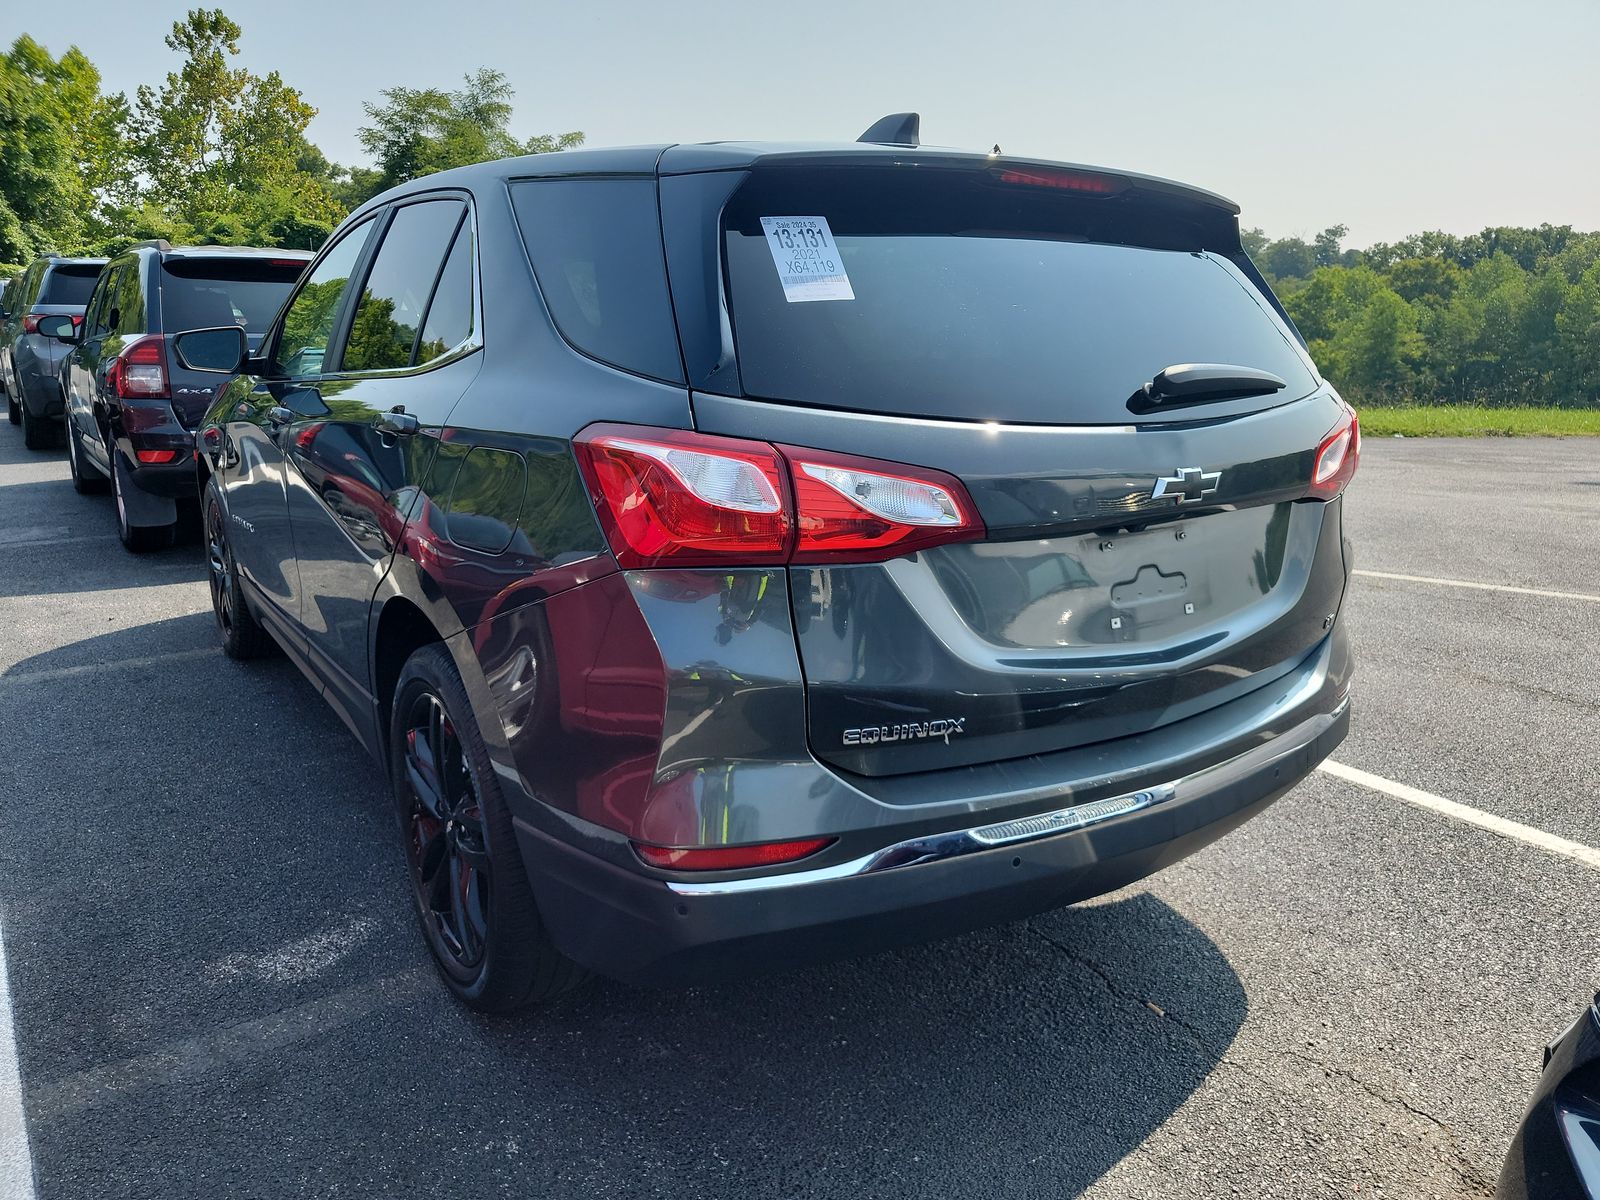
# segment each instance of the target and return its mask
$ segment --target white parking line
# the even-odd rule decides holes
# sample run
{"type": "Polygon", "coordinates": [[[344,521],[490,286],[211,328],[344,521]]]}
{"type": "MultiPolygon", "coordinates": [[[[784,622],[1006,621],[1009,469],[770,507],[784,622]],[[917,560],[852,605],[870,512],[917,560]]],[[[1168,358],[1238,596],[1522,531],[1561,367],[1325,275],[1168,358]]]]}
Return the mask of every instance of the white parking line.
{"type": "Polygon", "coordinates": [[[0,934],[0,1200],[35,1200],[32,1164],[22,1104],[21,1089],[3,938],[0,934]]]}
{"type": "Polygon", "coordinates": [[[1318,767],[1323,772],[1427,810],[1441,814],[1488,831],[1582,863],[1600,870],[1600,850],[1547,832],[1534,827],[1491,814],[1332,760],[1326,760],[1318,767]]]}
{"type": "Polygon", "coordinates": [[[1352,572],[1358,576],[1406,582],[1551,598],[1573,600],[1592,603],[1600,603],[1600,594],[1575,593],[1469,581],[1358,569],[1352,572]]]}

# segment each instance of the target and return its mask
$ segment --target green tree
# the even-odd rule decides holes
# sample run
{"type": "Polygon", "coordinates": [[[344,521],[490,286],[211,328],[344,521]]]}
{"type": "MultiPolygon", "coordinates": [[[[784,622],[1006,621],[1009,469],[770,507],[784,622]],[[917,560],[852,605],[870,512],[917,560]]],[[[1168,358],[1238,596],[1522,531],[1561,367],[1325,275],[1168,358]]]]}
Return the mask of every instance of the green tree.
{"type": "Polygon", "coordinates": [[[370,122],[358,130],[359,140],[376,165],[351,172],[354,195],[362,199],[424,174],[499,158],[574,148],[582,144],[585,135],[577,131],[556,135],[537,135],[521,141],[509,131],[514,91],[500,71],[481,69],[464,77],[464,87],[457,91],[397,87],[383,91],[384,103],[364,105],[370,122]]]}
{"type": "Polygon", "coordinates": [[[99,72],[75,46],[58,59],[25,34],[0,59],[0,263],[21,263],[45,249],[80,250],[100,232],[104,217],[104,197],[129,175],[119,126],[126,111],[122,98],[101,96],[99,72]]]}
{"type": "Polygon", "coordinates": [[[183,58],[159,88],[140,86],[131,111],[131,154],[145,182],[144,200],[208,241],[281,241],[281,230],[326,232],[342,213],[325,178],[301,168],[307,157],[304,131],[317,111],[275,71],[262,76],[232,64],[243,31],[221,10],[194,9],[172,27],[165,44],[183,58]]]}

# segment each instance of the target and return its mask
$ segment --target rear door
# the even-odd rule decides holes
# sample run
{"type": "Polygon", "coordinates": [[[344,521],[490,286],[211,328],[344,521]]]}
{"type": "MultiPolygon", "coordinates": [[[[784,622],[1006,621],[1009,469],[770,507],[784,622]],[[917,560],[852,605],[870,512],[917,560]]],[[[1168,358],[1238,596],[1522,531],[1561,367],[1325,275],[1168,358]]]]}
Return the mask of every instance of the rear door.
{"type": "Polygon", "coordinates": [[[78,431],[80,451],[105,473],[109,473],[109,459],[95,415],[96,377],[105,340],[110,332],[109,317],[120,268],[109,267],[101,271],[89,300],[80,329],[79,341],[71,347],[62,369],[66,406],[66,420],[78,431]]]}
{"type": "Polygon", "coordinates": [[[473,230],[464,198],[449,195],[404,203],[393,208],[370,266],[328,352],[329,368],[280,435],[289,460],[288,503],[300,573],[294,608],[328,687],[328,698],[353,721],[365,713],[369,694],[367,620],[371,599],[395,549],[447,416],[478,369],[473,230]]]}
{"type": "MultiPolygon", "coordinates": [[[[876,562],[829,562],[790,571],[813,752],[844,769],[875,776],[1023,756],[1137,733],[1205,710],[1293,671],[1324,639],[1344,583],[1337,505],[1306,499],[1316,447],[1346,415],[1243,258],[1231,210],[1205,200],[1056,168],[1002,169],[979,160],[928,168],[761,166],[719,187],[726,200],[715,226],[726,328],[722,347],[708,351],[685,329],[685,358],[705,364],[704,385],[740,394],[694,396],[697,429],[941,470],[963,481],[985,526],[981,539],[876,562]],[[1160,371],[1187,363],[1220,363],[1269,372],[1284,383],[1273,392],[1172,406],[1150,404],[1143,389],[1160,371]],[[827,260],[826,280],[802,260],[806,249],[827,260]]],[[[692,237],[668,225],[669,262],[680,315],[710,308],[684,281],[705,277],[692,237]]],[[[704,176],[662,179],[663,210],[669,222],[690,220],[693,196],[717,195],[704,176]]]]}

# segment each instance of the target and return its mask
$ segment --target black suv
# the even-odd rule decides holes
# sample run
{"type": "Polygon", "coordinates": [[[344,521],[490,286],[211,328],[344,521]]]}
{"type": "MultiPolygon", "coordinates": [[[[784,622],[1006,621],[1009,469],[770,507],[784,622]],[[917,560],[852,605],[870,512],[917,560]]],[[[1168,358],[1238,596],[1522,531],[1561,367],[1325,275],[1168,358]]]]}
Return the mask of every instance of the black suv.
{"type": "Polygon", "coordinates": [[[1340,500],[1360,448],[1355,415],[1324,380],[1241,245],[1235,205],[1207,191],[1124,172],[919,147],[901,130],[896,145],[705,144],[568,152],[497,161],[417,180],[366,203],[336,231],[254,356],[236,328],[179,336],[189,360],[233,373],[198,431],[212,595],[225,650],[244,658],[277,641],[389,774],[420,924],[448,985],[470,1005],[499,1009],[556,994],[587,968],[634,981],[693,980],[876,948],[1023,916],[1117,888],[1178,860],[1259,812],[1306,775],[1346,734],[1351,674],[1340,500]]]}
{"type": "Polygon", "coordinates": [[[55,331],[71,344],[57,388],[65,396],[67,448],[74,485],[81,493],[103,489],[108,481],[114,494],[120,535],[127,548],[139,551],[170,545],[177,517],[176,501],[194,498],[193,429],[217,392],[218,377],[188,369],[165,333],[200,326],[229,326],[241,330],[255,346],[311,256],[305,252],[232,247],[175,248],[161,241],[138,245],[106,263],[80,329],[55,331]]]}
{"type": "Polygon", "coordinates": [[[32,449],[47,449],[57,444],[63,411],[58,375],[67,347],[38,328],[46,316],[68,316],[74,326],[81,321],[92,287],[106,259],[46,256],[39,258],[7,286],[0,307],[0,389],[6,393],[9,422],[22,425],[26,445],[32,449]]]}

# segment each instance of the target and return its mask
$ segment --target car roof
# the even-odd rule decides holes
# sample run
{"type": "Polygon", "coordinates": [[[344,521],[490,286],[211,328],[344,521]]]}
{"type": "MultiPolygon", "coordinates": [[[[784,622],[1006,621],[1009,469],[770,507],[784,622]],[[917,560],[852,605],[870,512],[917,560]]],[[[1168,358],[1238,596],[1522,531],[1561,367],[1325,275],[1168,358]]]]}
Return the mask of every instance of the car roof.
{"type": "Polygon", "coordinates": [[[820,166],[1037,166],[1107,175],[1126,181],[1143,192],[1154,192],[1236,215],[1241,211],[1237,203],[1212,191],[1153,175],[1062,161],[996,155],[951,148],[852,142],[814,142],[804,143],[731,141],[690,144],[665,144],[561,151],[497,160],[425,176],[398,186],[368,201],[362,210],[415,193],[444,188],[481,186],[494,181],[521,178],[659,174],[665,176],[716,171],[744,170],[760,165],[805,163],[820,166]]]}
{"type": "Polygon", "coordinates": [[[261,247],[204,245],[198,246],[140,247],[160,253],[165,258],[290,258],[309,262],[314,253],[304,250],[261,247]]]}
{"type": "Polygon", "coordinates": [[[109,260],[102,257],[88,257],[57,255],[44,255],[40,258],[50,265],[89,265],[94,266],[103,265],[109,260]]]}

